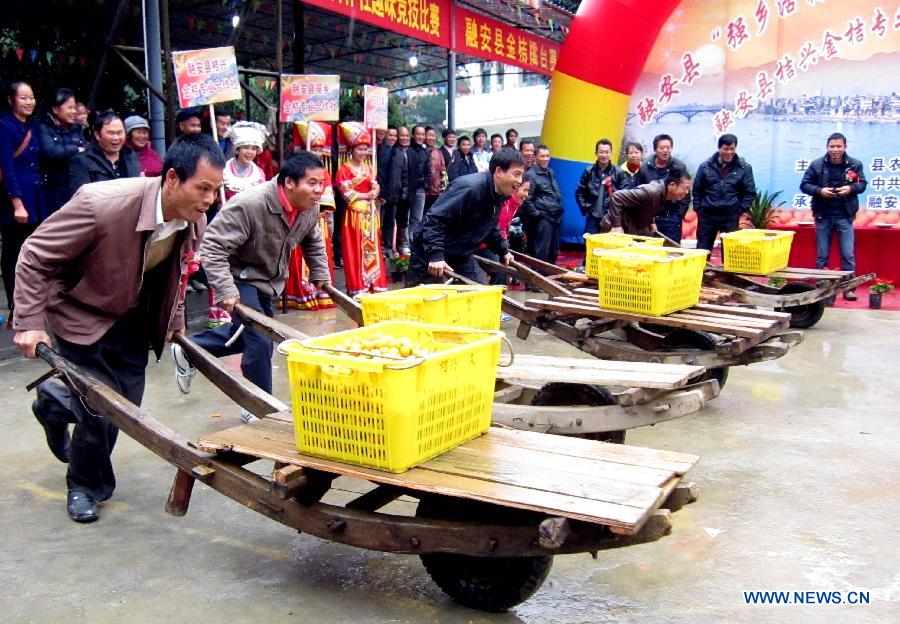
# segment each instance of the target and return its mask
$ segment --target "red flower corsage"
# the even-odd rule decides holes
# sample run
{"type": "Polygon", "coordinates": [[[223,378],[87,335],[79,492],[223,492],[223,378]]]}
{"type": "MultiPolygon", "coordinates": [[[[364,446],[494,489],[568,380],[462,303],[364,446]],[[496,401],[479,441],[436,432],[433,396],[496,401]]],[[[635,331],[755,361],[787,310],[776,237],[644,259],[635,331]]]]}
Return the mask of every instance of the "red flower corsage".
{"type": "Polygon", "coordinates": [[[201,263],[206,259],[195,252],[188,252],[182,257],[181,264],[181,277],[179,294],[179,298],[183,300],[186,294],[186,289],[189,277],[195,273],[201,268],[201,263]]]}
{"type": "Polygon", "coordinates": [[[851,169],[847,169],[845,176],[847,182],[853,184],[859,181],[859,174],[855,170],[851,169]]]}

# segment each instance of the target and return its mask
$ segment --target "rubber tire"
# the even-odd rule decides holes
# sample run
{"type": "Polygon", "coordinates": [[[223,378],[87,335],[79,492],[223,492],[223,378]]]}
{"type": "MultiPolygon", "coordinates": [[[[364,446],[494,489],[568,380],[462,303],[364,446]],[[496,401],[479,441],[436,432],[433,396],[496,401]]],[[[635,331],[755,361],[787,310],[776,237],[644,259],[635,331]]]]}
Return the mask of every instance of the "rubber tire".
{"type": "MultiPolygon", "coordinates": [[[[808,304],[778,308],[777,311],[790,313],[791,317],[790,326],[794,328],[807,329],[815,325],[822,317],[826,308],[825,300],[823,299],[816,302],[808,304]]],[[[798,294],[807,292],[817,289],[815,285],[805,282],[793,282],[786,285],[779,290],[780,295],[798,294]]]]}
{"type": "MultiPolygon", "coordinates": [[[[676,329],[664,337],[662,344],[665,348],[674,350],[687,348],[708,351],[715,350],[716,342],[713,336],[705,332],[683,329],[676,329]]],[[[708,368],[704,374],[690,379],[691,383],[696,383],[713,379],[718,381],[720,389],[724,388],[729,374],[729,367],[722,367],[708,368]]]]}
{"type": "MultiPolygon", "coordinates": [[[[480,557],[443,553],[420,554],[420,559],[429,575],[439,588],[458,604],[487,612],[502,613],[526,600],[538,590],[546,579],[552,566],[553,556],[517,557],[480,557]]],[[[476,520],[507,524],[537,524],[545,515],[463,499],[437,495],[422,497],[417,508],[416,516],[446,520],[476,520]]]]}
{"type": "MultiPolygon", "coordinates": [[[[536,394],[530,404],[534,406],[599,406],[616,405],[616,400],[606,388],[595,385],[559,382],[545,384],[536,394]]],[[[617,430],[604,432],[594,432],[573,436],[587,439],[619,444],[625,444],[626,430],[617,430]]]]}

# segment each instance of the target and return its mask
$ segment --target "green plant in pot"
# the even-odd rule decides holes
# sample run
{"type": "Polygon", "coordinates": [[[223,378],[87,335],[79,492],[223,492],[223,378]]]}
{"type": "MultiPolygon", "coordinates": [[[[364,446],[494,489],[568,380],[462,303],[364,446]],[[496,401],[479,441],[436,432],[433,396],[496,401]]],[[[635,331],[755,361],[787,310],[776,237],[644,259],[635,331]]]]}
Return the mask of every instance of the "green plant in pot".
{"type": "Polygon", "coordinates": [[[776,224],[776,213],[778,208],[785,204],[776,203],[783,191],[780,190],[770,194],[768,191],[757,191],[756,195],[749,209],[745,212],[753,228],[758,229],[767,229],[771,226],[776,224]]]}
{"type": "Polygon", "coordinates": [[[894,290],[895,287],[892,281],[880,278],[877,278],[869,287],[869,307],[875,309],[880,309],[883,295],[890,293],[894,290]]]}

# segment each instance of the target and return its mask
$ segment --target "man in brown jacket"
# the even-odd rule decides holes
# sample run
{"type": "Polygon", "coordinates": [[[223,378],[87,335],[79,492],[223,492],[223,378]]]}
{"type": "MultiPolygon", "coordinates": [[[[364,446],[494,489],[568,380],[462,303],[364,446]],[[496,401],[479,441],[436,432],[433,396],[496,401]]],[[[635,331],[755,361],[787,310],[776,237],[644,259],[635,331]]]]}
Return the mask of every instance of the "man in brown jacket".
{"type": "Polygon", "coordinates": [[[691,176],[686,170],[679,167],[672,167],[665,179],[643,184],[629,190],[618,190],[611,197],[608,211],[601,223],[601,232],[614,232],[645,236],[656,232],[655,217],[667,208],[666,202],[679,202],[691,192],[691,176]]]}
{"type": "MultiPolygon", "coordinates": [[[[221,185],[225,162],[219,146],[207,135],[192,135],[175,142],[166,155],[161,178],[131,178],[85,185],[58,211],[38,227],[21,248],[16,274],[14,341],[25,356],[34,359],[37,344],[51,342],[51,333],[61,354],[135,404],[141,405],[149,348],[159,358],[166,340],[175,332],[184,331],[184,303],[179,291],[188,257],[197,250],[205,225],[205,214],[221,185]]],[[[75,522],[89,522],[99,518],[97,503],[109,499],[116,485],[110,456],[117,438],[117,428],[51,381],[41,386],[33,410],[44,428],[50,448],[59,460],[68,463],[67,513],[75,522]],[[70,437],[68,424],[75,425],[70,437]]]]}
{"type": "MultiPolygon", "coordinates": [[[[310,271],[310,279],[320,288],[331,280],[324,242],[317,226],[320,202],[325,185],[325,170],[321,161],[309,152],[299,152],[286,160],[277,178],[235,195],[218,214],[207,230],[200,252],[208,279],[214,291],[217,305],[230,313],[238,301],[271,317],[288,275],[289,260],[293,249],[299,244],[310,271]]],[[[234,313],[232,323],[192,336],[196,343],[217,357],[242,353],[241,369],[245,377],[266,392],[272,392],[272,341],[247,327],[236,340],[230,341],[241,325],[240,315],[234,313]]],[[[172,351],[176,366],[176,381],[182,393],[189,394],[195,370],[178,345],[172,345],[172,351]]],[[[255,420],[255,416],[242,409],[242,418],[246,423],[255,420]]]]}

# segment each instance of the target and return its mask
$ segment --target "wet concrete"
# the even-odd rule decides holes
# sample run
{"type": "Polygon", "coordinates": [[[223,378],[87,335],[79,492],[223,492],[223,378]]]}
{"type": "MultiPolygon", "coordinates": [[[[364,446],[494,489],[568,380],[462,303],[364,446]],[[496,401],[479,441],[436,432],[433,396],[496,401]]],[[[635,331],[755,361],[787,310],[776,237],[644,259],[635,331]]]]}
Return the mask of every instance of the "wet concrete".
{"type": "MultiPolygon", "coordinates": [[[[897,370],[900,359],[896,313],[830,310],[800,345],[780,360],[733,370],[726,390],[701,413],[628,433],[629,444],[696,453],[703,459],[689,477],[704,489],[699,501],[674,514],[673,534],[654,543],[600,553],[596,562],[587,555],[558,556],[548,581],[533,598],[504,615],[486,614],[456,606],[437,589],[415,557],[368,552],[297,534],[198,484],[187,517],[174,519],[162,511],[175,469],[124,435],[113,454],[120,484],[113,499],[102,506],[100,522],[78,526],[65,516],[65,469],[46,449],[41,429],[31,415],[24,385],[45,370],[44,364],[14,359],[0,363],[0,450],[5,464],[0,483],[0,622],[185,622],[201,620],[228,622],[528,623],[649,622],[659,623],[752,622],[884,622],[900,620],[900,497],[897,484],[900,475],[897,370]],[[744,591],[858,591],[869,591],[869,605],[745,605],[744,591]]],[[[188,437],[238,424],[238,408],[199,377],[190,396],[178,394],[169,357],[149,367],[145,410],[188,437]]],[[[291,314],[291,322],[314,335],[351,326],[340,312],[291,314]]],[[[571,354],[562,342],[536,333],[525,343],[512,339],[519,351],[571,354]]],[[[366,484],[342,478],[330,501],[346,500],[366,484]]],[[[276,395],[287,398],[284,368],[277,367],[276,395]]],[[[393,503],[398,512],[411,511],[411,501],[393,503]]]]}

